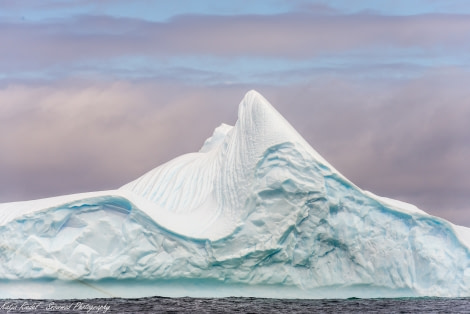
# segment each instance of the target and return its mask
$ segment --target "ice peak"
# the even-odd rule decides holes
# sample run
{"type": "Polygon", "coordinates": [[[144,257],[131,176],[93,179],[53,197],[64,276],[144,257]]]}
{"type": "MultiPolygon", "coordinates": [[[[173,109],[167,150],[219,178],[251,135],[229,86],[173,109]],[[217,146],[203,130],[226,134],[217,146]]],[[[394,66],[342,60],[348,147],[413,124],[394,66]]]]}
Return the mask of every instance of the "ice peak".
{"type": "Polygon", "coordinates": [[[254,90],[250,90],[245,96],[240,104],[238,114],[238,122],[246,127],[250,128],[255,127],[255,129],[260,130],[270,126],[275,121],[279,123],[278,119],[284,120],[280,114],[276,110],[261,94],[254,90]]]}
{"type": "Polygon", "coordinates": [[[259,116],[261,119],[265,114],[265,113],[270,111],[278,113],[272,106],[261,94],[254,90],[250,90],[250,91],[246,93],[240,105],[239,110],[239,119],[243,118],[246,113],[248,113],[254,117],[259,116]]]}
{"type": "Polygon", "coordinates": [[[204,143],[204,144],[200,150],[200,152],[207,152],[219,146],[223,141],[228,133],[233,127],[224,123],[223,123],[215,129],[212,136],[207,139],[204,143]]]}
{"type": "Polygon", "coordinates": [[[269,101],[258,92],[254,90],[250,90],[245,95],[240,105],[238,115],[237,128],[238,133],[253,145],[252,150],[257,150],[260,154],[262,150],[274,145],[286,142],[294,143],[303,147],[319,162],[329,168],[340,177],[347,180],[317,152],[305,140],[285,118],[271,105],[269,101]]]}
{"type": "Polygon", "coordinates": [[[245,93],[244,100],[262,100],[266,101],[266,99],[257,91],[253,89],[245,93]]]}
{"type": "Polygon", "coordinates": [[[299,142],[299,135],[289,123],[261,94],[254,90],[250,90],[245,96],[240,104],[238,114],[237,128],[240,135],[253,141],[256,137],[258,144],[262,144],[259,149],[283,142],[299,142]]]}

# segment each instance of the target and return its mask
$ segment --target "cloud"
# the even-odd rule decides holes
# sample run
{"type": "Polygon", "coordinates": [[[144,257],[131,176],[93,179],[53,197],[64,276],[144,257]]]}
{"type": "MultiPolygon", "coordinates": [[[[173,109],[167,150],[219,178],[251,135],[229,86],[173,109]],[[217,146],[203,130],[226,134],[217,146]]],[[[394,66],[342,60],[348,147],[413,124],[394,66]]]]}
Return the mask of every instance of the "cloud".
{"type": "Polygon", "coordinates": [[[298,59],[312,58],[323,54],[378,47],[381,49],[397,47],[401,48],[426,49],[426,54],[452,53],[452,50],[467,49],[469,45],[470,17],[465,15],[386,16],[366,14],[324,16],[315,14],[296,13],[265,16],[259,15],[215,16],[193,15],[178,16],[167,22],[151,22],[134,19],[103,16],[81,16],[71,19],[34,23],[0,23],[1,48],[0,57],[0,68],[4,71],[11,71],[64,64],[131,56],[143,56],[165,58],[177,56],[204,55],[232,58],[238,56],[293,58],[298,59]]]}

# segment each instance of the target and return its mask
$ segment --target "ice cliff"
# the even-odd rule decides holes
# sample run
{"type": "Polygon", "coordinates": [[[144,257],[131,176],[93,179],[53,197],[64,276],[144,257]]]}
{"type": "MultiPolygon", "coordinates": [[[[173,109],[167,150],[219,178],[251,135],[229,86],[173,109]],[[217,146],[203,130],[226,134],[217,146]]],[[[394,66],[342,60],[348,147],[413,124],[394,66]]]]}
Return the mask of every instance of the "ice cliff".
{"type": "Polygon", "coordinates": [[[255,91],[249,91],[240,105],[238,120],[234,127],[222,124],[204,144],[199,152],[183,155],[160,166],[116,190],[78,194],[32,201],[0,204],[0,297],[51,297],[55,298],[120,296],[129,297],[153,295],[182,296],[248,296],[305,298],[346,297],[429,296],[470,296],[470,229],[453,225],[443,219],[431,216],[412,205],[374,195],[357,187],[325,161],[264,98],[255,91]]]}

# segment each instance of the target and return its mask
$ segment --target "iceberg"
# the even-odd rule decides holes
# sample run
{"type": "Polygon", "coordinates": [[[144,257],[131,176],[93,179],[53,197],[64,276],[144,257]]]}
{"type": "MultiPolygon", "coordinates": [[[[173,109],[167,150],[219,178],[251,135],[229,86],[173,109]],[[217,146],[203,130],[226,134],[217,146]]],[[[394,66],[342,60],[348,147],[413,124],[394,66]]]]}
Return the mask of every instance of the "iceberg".
{"type": "Polygon", "coordinates": [[[198,152],[182,155],[156,168],[116,190],[76,194],[37,200],[0,204],[0,298],[62,298],[172,296],[214,297],[235,296],[298,298],[401,297],[427,296],[470,297],[470,230],[430,215],[410,204],[374,195],[357,187],[320,156],[274,108],[266,99],[255,91],[249,91],[241,102],[236,125],[220,125],[198,152]]]}

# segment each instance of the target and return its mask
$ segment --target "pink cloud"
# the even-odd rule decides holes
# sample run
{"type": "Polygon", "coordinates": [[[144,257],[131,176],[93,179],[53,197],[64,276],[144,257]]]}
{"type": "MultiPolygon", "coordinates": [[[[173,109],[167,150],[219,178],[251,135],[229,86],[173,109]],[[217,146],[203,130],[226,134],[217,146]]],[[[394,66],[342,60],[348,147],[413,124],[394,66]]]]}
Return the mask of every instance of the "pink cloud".
{"type": "Polygon", "coordinates": [[[266,56],[290,58],[311,58],[321,54],[376,47],[388,47],[392,48],[415,47],[425,49],[444,49],[448,50],[468,48],[468,35],[470,31],[470,17],[465,15],[427,15],[404,17],[394,17],[365,14],[324,16],[298,13],[269,16],[246,15],[229,17],[196,15],[192,16],[181,16],[164,23],[146,22],[140,20],[99,16],[83,16],[70,20],[61,20],[45,23],[0,23],[0,51],[1,60],[9,60],[0,63],[2,68],[18,68],[50,64],[136,55],[144,56],[211,55],[230,57],[237,56],[266,56]]]}

